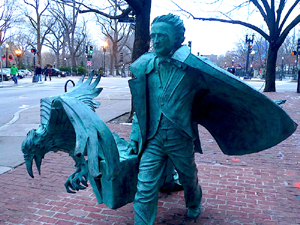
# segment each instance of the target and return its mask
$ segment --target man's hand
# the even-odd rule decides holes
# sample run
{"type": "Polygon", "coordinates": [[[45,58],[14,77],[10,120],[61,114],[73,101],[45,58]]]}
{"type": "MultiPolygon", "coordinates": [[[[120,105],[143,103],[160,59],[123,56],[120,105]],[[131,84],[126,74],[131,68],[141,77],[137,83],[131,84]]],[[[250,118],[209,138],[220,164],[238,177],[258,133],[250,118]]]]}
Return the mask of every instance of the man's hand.
{"type": "Polygon", "coordinates": [[[134,154],[138,154],[138,142],[131,140],[128,146],[128,147],[127,151],[129,155],[134,154]]]}

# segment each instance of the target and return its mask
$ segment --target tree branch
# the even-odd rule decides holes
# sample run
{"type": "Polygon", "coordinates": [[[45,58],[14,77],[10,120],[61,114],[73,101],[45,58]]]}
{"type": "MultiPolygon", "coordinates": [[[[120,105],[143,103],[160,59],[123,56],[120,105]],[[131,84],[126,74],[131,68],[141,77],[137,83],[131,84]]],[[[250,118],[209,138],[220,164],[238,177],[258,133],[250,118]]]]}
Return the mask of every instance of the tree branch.
{"type": "Polygon", "coordinates": [[[283,20],[279,28],[281,30],[282,30],[284,25],[286,22],[288,18],[294,9],[298,4],[300,0],[295,0],[295,1],[294,3],[288,11],[283,20]]]}
{"type": "Polygon", "coordinates": [[[135,11],[141,11],[143,7],[143,4],[144,0],[125,0],[128,4],[128,5],[132,6],[135,11]]]}
{"type": "Polygon", "coordinates": [[[251,0],[251,1],[259,11],[266,23],[269,24],[270,21],[269,20],[267,16],[267,15],[264,10],[258,2],[257,0],[251,0]]]}
{"type": "Polygon", "coordinates": [[[284,30],[276,42],[276,43],[280,44],[279,47],[282,44],[289,33],[296,25],[300,23],[300,15],[298,15],[284,30]]]}
{"type": "MultiPolygon", "coordinates": [[[[113,15],[108,14],[96,9],[94,9],[82,3],[80,3],[76,2],[79,4],[83,6],[89,10],[80,10],[78,7],[77,9],[79,13],[86,13],[93,12],[101,15],[110,19],[119,19],[127,15],[133,10],[131,6],[129,6],[124,10],[123,10],[121,14],[116,16],[111,16],[113,15]]],[[[70,6],[73,7],[75,6],[70,6]]]]}
{"type": "Polygon", "coordinates": [[[191,13],[185,10],[178,5],[179,4],[173,3],[184,12],[191,16],[194,20],[210,21],[223,22],[223,23],[238,24],[247,27],[257,32],[261,35],[267,40],[270,40],[270,38],[268,34],[267,34],[261,29],[253,25],[252,24],[237,20],[229,20],[214,18],[210,18],[196,17],[191,13]]]}
{"type": "Polygon", "coordinates": [[[276,27],[279,27],[279,25],[283,9],[284,9],[285,4],[285,0],[280,0],[280,3],[276,12],[277,14],[276,23],[276,27]]]}

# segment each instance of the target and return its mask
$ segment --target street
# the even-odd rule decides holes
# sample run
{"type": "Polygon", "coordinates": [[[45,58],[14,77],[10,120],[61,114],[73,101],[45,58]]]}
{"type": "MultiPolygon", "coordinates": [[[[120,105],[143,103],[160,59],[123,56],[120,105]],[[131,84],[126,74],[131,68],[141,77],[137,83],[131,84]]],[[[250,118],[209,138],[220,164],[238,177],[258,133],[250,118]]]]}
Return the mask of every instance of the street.
{"type": "MultiPolygon", "coordinates": [[[[19,80],[19,84],[14,86],[13,81],[6,81],[2,83],[5,85],[13,85],[5,88],[0,88],[0,127],[7,123],[13,119],[13,115],[23,109],[27,109],[33,107],[39,107],[40,103],[40,99],[45,97],[57,95],[64,93],[64,88],[66,81],[70,79],[77,83],[80,77],[71,77],[61,78],[53,77],[51,81],[45,81],[37,83],[32,83],[31,81],[32,77],[28,77],[21,80],[19,80]]],[[[103,99],[110,100],[124,98],[130,99],[130,94],[128,84],[128,78],[102,77],[98,87],[103,87],[103,92],[95,99],[103,99]]],[[[73,85],[69,81],[67,89],[70,90],[73,85]]]]}
{"type": "MultiPolygon", "coordinates": [[[[0,88],[0,127],[12,120],[15,114],[21,110],[25,110],[32,107],[39,107],[40,99],[44,97],[52,96],[64,93],[64,88],[66,81],[70,79],[77,83],[80,77],[71,77],[61,78],[53,77],[51,82],[49,81],[45,81],[38,83],[31,83],[31,77],[29,77],[19,80],[19,84],[14,86],[12,81],[6,81],[2,84],[12,86],[5,88],[0,88]]],[[[103,87],[103,91],[96,99],[106,100],[129,99],[131,98],[128,84],[128,78],[102,77],[98,87],[103,87]]],[[[291,82],[287,80],[282,81],[276,81],[276,86],[277,92],[296,92],[297,86],[297,82],[291,82]]],[[[264,82],[260,80],[245,80],[245,82],[254,88],[262,92],[264,87],[264,82]]],[[[70,90],[73,84],[69,81],[67,89],[70,90]]],[[[104,107],[104,101],[100,107],[104,107]]]]}

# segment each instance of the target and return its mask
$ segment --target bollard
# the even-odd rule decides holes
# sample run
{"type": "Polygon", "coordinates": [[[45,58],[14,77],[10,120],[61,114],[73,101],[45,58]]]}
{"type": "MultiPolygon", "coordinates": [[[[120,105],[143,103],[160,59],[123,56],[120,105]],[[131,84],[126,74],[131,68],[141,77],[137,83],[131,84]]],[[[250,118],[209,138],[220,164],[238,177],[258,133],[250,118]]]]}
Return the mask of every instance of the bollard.
{"type": "Polygon", "coordinates": [[[33,75],[32,79],[32,83],[34,83],[38,82],[38,76],[37,75],[33,75]]]}

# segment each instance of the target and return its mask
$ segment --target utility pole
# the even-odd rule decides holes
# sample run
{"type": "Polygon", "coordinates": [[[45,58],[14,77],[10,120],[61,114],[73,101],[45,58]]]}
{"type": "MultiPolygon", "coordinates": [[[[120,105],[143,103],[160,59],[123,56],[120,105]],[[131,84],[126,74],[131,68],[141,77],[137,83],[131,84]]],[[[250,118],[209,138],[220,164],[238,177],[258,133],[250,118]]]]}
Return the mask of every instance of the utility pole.
{"type": "Polygon", "coordinates": [[[188,47],[190,48],[190,52],[192,48],[192,41],[188,41],[188,47]]]}
{"type": "Polygon", "coordinates": [[[300,75],[299,64],[298,57],[300,53],[300,38],[298,38],[297,47],[297,56],[296,54],[297,60],[297,70],[298,74],[297,85],[297,93],[300,93],[300,75]]]}
{"type": "Polygon", "coordinates": [[[34,48],[31,49],[31,53],[35,54],[34,55],[33,60],[33,77],[32,81],[33,83],[38,82],[38,77],[36,75],[38,74],[35,74],[35,68],[36,70],[35,65],[35,56],[37,52],[38,51],[34,48]]]}
{"type": "MultiPolygon", "coordinates": [[[[1,77],[2,87],[3,85],[3,68],[2,70],[3,66],[2,53],[2,43],[0,46],[0,50],[1,62],[0,60],[1,66],[1,77]]],[[[2,39],[2,30],[0,30],[0,42],[2,39]]]]}
{"type": "Polygon", "coordinates": [[[282,69],[280,79],[281,81],[284,75],[284,56],[282,56],[282,69]]]}
{"type": "Polygon", "coordinates": [[[104,71],[103,76],[105,77],[106,76],[105,65],[105,60],[106,50],[108,46],[108,42],[104,41],[102,47],[103,47],[104,57],[104,62],[103,60],[104,67],[104,71]]]}
{"type": "Polygon", "coordinates": [[[93,50],[93,46],[90,46],[86,45],[85,53],[86,53],[87,62],[88,74],[90,74],[90,70],[92,65],[92,60],[91,62],[92,58],[93,50]]]}
{"type": "Polygon", "coordinates": [[[248,35],[246,35],[245,44],[246,42],[247,48],[247,54],[246,69],[246,76],[250,75],[248,74],[249,72],[248,73],[249,61],[249,56],[252,49],[253,42],[254,38],[254,34],[253,33],[252,38],[248,38],[248,35]]]}
{"type": "Polygon", "coordinates": [[[6,47],[6,68],[8,68],[8,50],[9,46],[6,42],[5,49],[6,47]]]}

